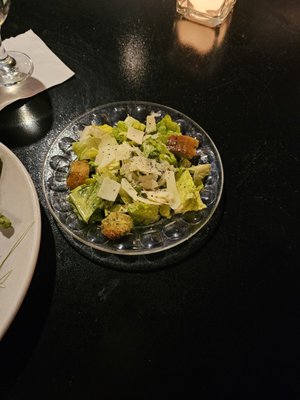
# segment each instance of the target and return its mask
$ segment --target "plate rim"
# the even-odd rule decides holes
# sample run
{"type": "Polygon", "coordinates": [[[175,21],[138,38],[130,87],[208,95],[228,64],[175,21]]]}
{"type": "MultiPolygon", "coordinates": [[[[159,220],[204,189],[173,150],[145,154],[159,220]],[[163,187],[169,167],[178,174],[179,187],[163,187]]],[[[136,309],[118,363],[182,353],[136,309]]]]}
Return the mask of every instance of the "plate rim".
{"type": "MultiPolygon", "coordinates": [[[[33,211],[34,223],[32,227],[34,239],[34,245],[31,256],[31,262],[29,262],[27,269],[27,273],[22,283],[18,286],[18,290],[15,296],[7,314],[2,320],[0,327],[0,340],[2,339],[15,318],[22,304],[30,286],[36,266],[40,249],[41,237],[41,212],[39,200],[35,186],[29,173],[22,162],[12,150],[11,150],[0,141],[0,149],[3,154],[8,157],[24,177],[24,181],[29,188],[29,192],[33,206],[33,211]]],[[[1,288],[0,290],[5,290],[5,288],[1,288]]]]}
{"type": "Polygon", "coordinates": [[[138,100],[122,100],[101,104],[87,110],[70,121],[60,130],[51,143],[45,157],[43,165],[42,176],[42,187],[44,196],[49,210],[64,235],[70,236],[84,245],[94,250],[109,254],[115,254],[121,256],[131,256],[131,257],[157,253],[165,251],[185,242],[195,235],[199,233],[203,227],[207,224],[215,212],[220,203],[224,187],[224,169],[222,160],[218,149],[211,137],[201,125],[183,112],[169,106],[154,102],[138,100]],[[220,165],[220,189],[216,200],[210,212],[210,217],[203,223],[201,223],[199,229],[194,233],[179,241],[164,248],[139,251],[133,250],[108,249],[104,248],[100,249],[98,245],[87,243],[79,236],[73,232],[60,221],[53,208],[46,194],[45,169],[49,155],[53,146],[57,143],[62,133],[70,129],[80,120],[100,109],[108,107],[127,106],[138,106],[140,105],[151,106],[164,109],[179,114],[201,129],[201,130],[212,144],[214,152],[220,165]]]}

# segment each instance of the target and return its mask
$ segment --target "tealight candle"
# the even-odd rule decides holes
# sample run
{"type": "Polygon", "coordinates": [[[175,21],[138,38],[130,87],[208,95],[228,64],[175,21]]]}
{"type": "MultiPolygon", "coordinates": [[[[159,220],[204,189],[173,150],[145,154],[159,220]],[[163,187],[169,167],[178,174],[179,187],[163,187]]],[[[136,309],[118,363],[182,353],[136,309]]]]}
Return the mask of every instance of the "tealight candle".
{"type": "Polygon", "coordinates": [[[236,0],[177,0],[177,12],[183,15],[185,18],[201,23],[210,27],[215,27],[222,24],[228,15],[232,10],[236,0]]]}

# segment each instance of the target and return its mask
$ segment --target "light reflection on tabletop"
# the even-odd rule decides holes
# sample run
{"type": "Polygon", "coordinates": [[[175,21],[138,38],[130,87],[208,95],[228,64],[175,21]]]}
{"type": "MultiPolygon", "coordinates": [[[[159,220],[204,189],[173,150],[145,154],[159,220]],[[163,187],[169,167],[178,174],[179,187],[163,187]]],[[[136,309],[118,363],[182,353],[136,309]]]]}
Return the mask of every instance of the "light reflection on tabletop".
{"type": "Polygon", "coordinates": [[[177,37],[177,39],[181,46],[190,48],[200,55],[205,55],[210,53],[221,46],[223,42],[227,32],[230,23],[230,19],[226,20],[220,27],[214,28],[207,27],[203,25],[185,19],[179,18],[175,23],[175,30],[177,37]]]}
{"type": "Polygon", "coordinates": [[[53,113],[52,106],[49,94],[46,91],[31,98],[23,100],[18,100],[0,111],[0,141],[10,147],[16,147],[30,144],[36,142],[47,134],[51,130],[53,119],[53,113]]]}
{"type": "Polygon", "coordinates": [[[146,44],[144,43],[143,39],[140,35],[136,34],[126,35],[120,43],[121,65],[122,71],[126,80],[131,84],[136,86],[140,86],[143,82],[146,74],[147,68],[148,53],[146,44]]]}

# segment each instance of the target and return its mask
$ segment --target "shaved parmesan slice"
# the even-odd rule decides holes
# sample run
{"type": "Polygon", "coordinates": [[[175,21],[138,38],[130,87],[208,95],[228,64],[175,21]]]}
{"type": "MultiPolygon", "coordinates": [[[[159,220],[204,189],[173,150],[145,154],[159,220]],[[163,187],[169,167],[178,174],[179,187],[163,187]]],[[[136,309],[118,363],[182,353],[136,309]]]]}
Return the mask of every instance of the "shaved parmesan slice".
{"type": "Polygon", "coordinates": [[[176,209],[178,208],[181,202],[179,193],[177,188],[174,171],[166,171],[164,175],[166,180],[167,191],[172,194],[173,199],[172,200],[170,203],[171,208],[175,210],[176,209]]]}
{"type": "Polygon", "coordinates": [[[100,138],[108,133],[99,126],[93,125],[87,125],[89,126],[85,126],[85,128],[80,133],[80,141],[82,141],[88,138],[89,137],[93,137],[100,138]]]}
{"type": "Polygon", "coordinates": [[[136,121],[132,116],[128,115],[127,116],[125,120],[124,119],[125,124],[129,127],[132,126],[135,121],[136,121]]]}
{"type": "Polygon", "coordinates": [[[138,196],[137,199],[140,202],[147,204],[158,205],[158,202],[149,200],[150,199],[145,198],[141,196],[138,196]]]}
{"type": "Polygon", "coordinates": [[[115,161],[116,157],[117,147],[119,146],[111,145],[107,145],[105,146],[101,146],[95,159],[95,164],[99,165],[98,166],[98,170],[105,167],[114,161],[115,161]]]}
{"type": "Polygon", "coordinates": [[[146,116],[146,133],[151,133],[156,131],[156,125],[155,116],[153,114],[146,116]]]}
{"type": "Polygon", "coordinates": [[[157,167],[158,164],[155,160],[149,159],[141,155],[142,156],[134,156],[131,160],[130,167],[130,171],[138,171],[143,173],[144,174],[160,174],[160,172],[157,167]]]}
{"type": "Polygon", "coordinates": [[[114,146],[118,145],[118,143],[114,136],[110,134],[106,134],[101,137],[101,142],[99,147],[102,147],[108,145],[114,146]]]}
{"type": "Polygon", "coordinates": [[[118,195],[121,184],[116,181],[107,177],[105,177],[97,194],[102,199],[114,202],[116,199],[118,195]]]}
{"type": "Polygon", "coordinates": [[[126,191],[126,192],[133,200],[141,202],[147,204],[152,204],[157,205],[157,202],[154,202],[147,199],[143,197],[139,196],[138,196],[137,192],[133,187],[127,180],[128,179],[123,178],[121,181],[121,185],[122,189],[126,191]]]}
{"type": "Polygon", "coordinates": [[[142,155],[142,152],[138,146],[133,146],[132,149],[133,147],[133,151],[136,155],[140,155],[138,156],[142,155]]]}
{"type": "Polygon", "coordinates": [[[116,160],[116,154],[118,146],[119,146],[115,138],[110,134],[105,134],[101,139],[101,141],[98,149],[98,153],[95,159],[95,163],[98,165],[98,169],[104,168],[105,167],[111,163],[116,160]]]}
{"type": "Polygon", "coordinates": [[[127,134],[127,139],[131,140],[140,145],[143,143],[144,134],[145,134],[144,132],[134,128],[131,125],[128,129],[127,134]]]}
{"type": "Polygon", "coordinates": [[[137,193],[135,189],[133,187],[128,181],[127,179],[123,178],[122,178],[121,182],[121,186],[126,192],[133,200],[137,200],[137,193]]]}
{"type": "Polygon", "coordinates": [[[161,115],[161,113],[152,111],[151,114],[152,115],[156,117],[160,117],[161,115]]]}
{"type": "Polygon", "coordinates": [[[125,160],[130,159],[131,155],[133,151],[133,147],[128,144],[129,143],[124,142],[118,146],[116,153],[116,160],[125,160]]]}
{"type": "Polygon", "coordinates": [[[166,190],[158,190],[156,191],[148,191],[146,192],[148,199],[156,202],[160,204],[170,204],[173,200],[173,194],[169,192],[166,190]]]}
{"type": "Polygon", "coordinates": [[[150,174],[146,175],[140,175],[138,178],[138,180],[143,188],[147,190],[152,190],[158,187],[158,183],[157,182],[154,178],[153,174],[150,174]]]}

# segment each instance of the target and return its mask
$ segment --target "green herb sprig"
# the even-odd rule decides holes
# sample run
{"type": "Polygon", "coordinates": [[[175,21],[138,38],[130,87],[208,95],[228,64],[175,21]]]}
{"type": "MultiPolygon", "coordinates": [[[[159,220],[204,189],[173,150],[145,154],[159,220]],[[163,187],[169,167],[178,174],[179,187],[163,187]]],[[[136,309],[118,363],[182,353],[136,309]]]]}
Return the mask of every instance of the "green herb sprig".
{"type": "MultiPolygon", "coordinates": [[[[4,264],[12,253],[18,246],[23,240],[26,236],[33,225],[34,223],[34,221],[30,223],[30,224],[26,229],[16,241],[3,259],[0,263],[0,271],[4,264]]],[[[5,287],[4,284],[12,272],[13,270],[11,269],[1,277],[0,278],[0,288],[4,288],[5,287]]]]}

